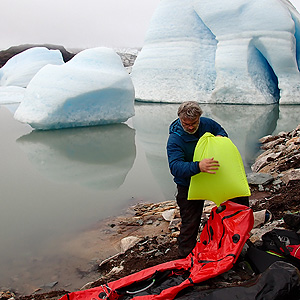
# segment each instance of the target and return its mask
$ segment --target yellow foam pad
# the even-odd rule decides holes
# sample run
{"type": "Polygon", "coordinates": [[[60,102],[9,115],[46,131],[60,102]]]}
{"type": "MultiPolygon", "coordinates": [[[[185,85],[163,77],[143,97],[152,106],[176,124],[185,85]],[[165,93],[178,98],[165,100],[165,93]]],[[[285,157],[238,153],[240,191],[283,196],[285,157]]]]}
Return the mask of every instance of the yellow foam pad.
{"type": "Polygon", "coordinates": [[[200,161],[205,158],[213,158],[219,162],[220,166],[218,170],[215,170],[216,174],[212,174],[201,172],[193,176],[192,176],[189,189],[188,200],[209,200],[215,202],[218,207],[224,201],[237,197],[250,196],[250,191],[244,168],[243,161],[237,148],[229,138],[216,136],[210,133],[205,133],[199,140],[196,146],[194,153],[193,161],[200,161]]]}

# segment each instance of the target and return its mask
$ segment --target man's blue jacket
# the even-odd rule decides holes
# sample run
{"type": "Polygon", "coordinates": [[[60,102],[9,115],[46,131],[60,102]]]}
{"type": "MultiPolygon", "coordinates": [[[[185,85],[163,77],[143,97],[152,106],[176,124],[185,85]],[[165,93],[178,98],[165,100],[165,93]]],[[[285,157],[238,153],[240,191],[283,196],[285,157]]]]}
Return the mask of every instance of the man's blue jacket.
{"type": "Polygon", "coordinates": [[[181,185],[185,186],[189,186],[191,177],[192,176],[200,172],[199,166],[199,162],[193,162],[194,151],[198,141],[206,132],[210,132],[214,135],[228,136],[226,132],[222,127],[222,126],[215,121],[209,118],[204,117],[200,117],[200,122],[198,130],[194,134],[190,134],[185,132],[180,122],[179,118],[172,123],[169,128],[169,136],[167,144],[167,151],[169,166],[171,173],[174,177],[175,183],[181,185]]]}

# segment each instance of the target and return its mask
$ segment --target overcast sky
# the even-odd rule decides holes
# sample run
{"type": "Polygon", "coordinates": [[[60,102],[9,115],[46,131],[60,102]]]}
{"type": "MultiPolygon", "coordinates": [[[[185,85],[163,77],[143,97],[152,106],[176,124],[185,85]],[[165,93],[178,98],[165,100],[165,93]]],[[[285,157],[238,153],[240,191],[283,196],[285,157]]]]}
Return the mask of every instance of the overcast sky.
{"type": "Polygon", "coordinates": [[[93,47],[97,46],[120,47],[141,47],[151,18],[160,0],[1,0],[1,7],[0,26],[1,30],[0,41],[0,48],[3,49],[15,45],[26,43],[47,43],[63,45],[66,47],[93,47]]]}
{"type": "MultiPolygon", "coordinates": [[[[13,45],[17,45],[27,43],[46,43],[62,45],[68,48],[87,48],[99,46],[104,46],[116,48],[131,47],[141,47],[143,43],[150,20],[160,0],[1,0],[1,7],[0,26],[1,30],[0,43],[0,49],[4,49],[13,45]]],[[[290,0],[291,1],[300,13],[300,0],[290,0]]]]}

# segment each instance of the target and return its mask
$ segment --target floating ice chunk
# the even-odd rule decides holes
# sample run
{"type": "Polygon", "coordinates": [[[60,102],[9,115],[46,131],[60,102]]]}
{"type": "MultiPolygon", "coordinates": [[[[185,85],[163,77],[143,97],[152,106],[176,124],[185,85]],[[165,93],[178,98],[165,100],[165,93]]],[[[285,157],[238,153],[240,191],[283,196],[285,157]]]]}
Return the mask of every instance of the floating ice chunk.
{"type": "Polygon", "coordinates": [[[26,89],[21,87],[15,86],[8,86],[4,87],[0,87],[0,105],[5,104],[20,103],[22,100],[24,96],[26,89]]]}
{"type": "Polygon", "coordinates": [[[37,72],[43,67],[48,64],[59,65],[64,64],[63,58],[61,52],[58,50],[49,50],[44,47],[34,47],[20,53],[14,56],[6,62],[6,63],[0,70],[0,86],[12,86],[27,87],[28,84],[37,72]]]}
{"type": "Polygon", "coordinates": [[[15,114],[15,118],[22,122],[30,124],[33,128],[40,129],[55,129],[71,127],[107,124],[124,122],[129,118],[134,115],[134,88],[130,77],[123,65],[121,60],[114,50],[107,48],[102,47],[98,48],[88,49],[79,53],[66,63],[60,66],[49,65],[40,70],[32,80],[28,86],[23,100],[15,114]]]}
{"type": "Polygon", "coordinates": [[[262,104],[270,104],[279,102],[283,104],[300,104],[300,75],[299,71],[300,49],[300,16],[296,9],[286,0],[227,0],[162,0],[154,14],[147,33],[144,46],[136,60],[131,73],[136,93],[136,98],[144,101],[155,102],[171,102],[180,103],[187,100],[193,100],[203,103],[262,104]]]}

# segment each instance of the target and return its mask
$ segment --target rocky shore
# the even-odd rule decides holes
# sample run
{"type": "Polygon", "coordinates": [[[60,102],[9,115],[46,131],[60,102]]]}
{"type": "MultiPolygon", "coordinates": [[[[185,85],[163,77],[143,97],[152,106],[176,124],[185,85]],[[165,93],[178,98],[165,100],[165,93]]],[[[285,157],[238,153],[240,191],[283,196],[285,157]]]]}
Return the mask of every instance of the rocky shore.
{"type": "MultiPolygon", "coordinates": [[[[87,283],[77,289],[86,289],[98,286],[163,262],[177,259],[176,240],[179,233],[180,223],[179,211],[175,201],[171,200],[160,203],[141,203],[132,207],[126,216],[122,216],[104,221],[103,226],[110,231],[111,236],[119,243],[119,250],[112,256],[98,262],[96,267],[80,275],[86,277],[87,283]],[[90,273],[97,274],[98,279],[90,281],[88,279],[90,273]]],[[[263,152],[258,157],[252,167],[253,173],[247,175],[251,191],[250,204],[255,216],[255,225],[251,233],[250,241],[254,243],[259,242],[264,233],[276,227],[289,228],[282,218],[287,214],[297,214],[300,210],[299,192],[300,188],[300,125],[290,132],[282,132],[275,136],[267,136],[260,139],[263,152]],[[266,219],[266,211],[270,212],[270,218],[266,219]]],[[[237,286],[252,279],[256,276],[241,259],[230,271],[206,282],[195,288],[202,289],[232,286],[237,286]]],[[[69,290],[59,289],[55,284],[49,293],[41,289],[28,296],[21,296],[10,290],[0,290],[0,299],[58,299],[69,290]]],[[[203,224],[209,216],[213,203],[206,200],[203,218],[203,224]]]]}

